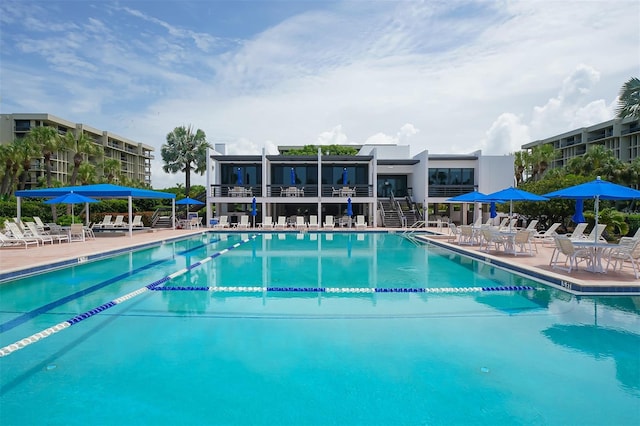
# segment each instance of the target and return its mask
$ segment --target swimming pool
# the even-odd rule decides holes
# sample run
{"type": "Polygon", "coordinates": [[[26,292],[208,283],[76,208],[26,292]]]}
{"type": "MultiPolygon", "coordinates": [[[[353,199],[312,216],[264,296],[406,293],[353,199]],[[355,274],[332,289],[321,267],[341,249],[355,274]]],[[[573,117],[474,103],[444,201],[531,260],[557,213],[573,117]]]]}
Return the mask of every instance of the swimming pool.
{"type": "Polygon", "coordinates": [[[79,318],[74,324],[1,357],[0,423],[5,424],[226,424],[338,425],[357,424],[636,424],[640,399],[640,301],[638,297],[577,297],[433,246],[417,246],[394,234],[293,233],[281,234],[207,234],[0,285],[0,347],[6,347],[62,323],[79,318]],[[121,302],[96,311],[99,307],[121,298],[121,302]]]}

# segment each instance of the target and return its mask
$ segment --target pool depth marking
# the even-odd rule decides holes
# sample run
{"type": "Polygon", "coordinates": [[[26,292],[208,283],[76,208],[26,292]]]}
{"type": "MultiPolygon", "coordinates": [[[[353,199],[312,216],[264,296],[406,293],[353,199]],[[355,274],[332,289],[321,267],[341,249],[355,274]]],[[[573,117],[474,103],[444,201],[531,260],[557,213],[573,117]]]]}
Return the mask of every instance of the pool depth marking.
{"type": "Polygon", "coordinates": [[[99,306],[84,313],[77,315],[70,319],[62,322],[2,348],[0,348],[0,357],[6,356],[29,345],[80,322],[90,317],[148,291],[159,285],[185,273],[190,270],[207,262],[235,248],[256,238],[258,236],[254,235],[249,238],[243,240],[239,242],[185,268],[164,277],[139,289],[99,306]]]}

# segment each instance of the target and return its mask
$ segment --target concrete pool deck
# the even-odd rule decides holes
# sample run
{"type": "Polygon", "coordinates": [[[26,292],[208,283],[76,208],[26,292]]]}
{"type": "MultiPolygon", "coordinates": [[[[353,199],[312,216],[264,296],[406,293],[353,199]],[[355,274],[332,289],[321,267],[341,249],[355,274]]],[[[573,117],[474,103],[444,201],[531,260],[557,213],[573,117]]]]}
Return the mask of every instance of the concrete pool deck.
{"type": "MultiPolygon", "coordinates": [[[[515,256],[501,252],[484,253],[479,250],[480,246],[461,246],[443,237],[425,235],[418,238],[463,254],[542,280],[576,294],[593,295],[621,294],[626,295],[640,295],[640,280],[634,278],[632,267],[627,263],[623,269],[614,271],[609,270],[605,273],[594,273],[584,270],[583,266],[569,273],[548,266],[554,247],[537,243],[538,253],[533,256],[515,256]]],[[[123,236],[98,236],[92,240],[35,247],[0,248],[0,282],[12,277],[46,270],[48,264],[56,267],[67,266],[85,261],[109,256],[135,248],[144,247],[211,230],[203,228],[190,230],[157,229],[150,232],[136,232],[133,237],[123,236]]],[[[358,230],[357,232],[369,232],[373,231],[403,233],[403,229],[367,228],[366,231],[358,230]]],[[[248,233],[260,231],[255,229],[236,230],[232,228],[221,231],[248,233]]],[[[346,232],[347,228],[336,228],[333,232],[346,232]]],[[[427,228],[427,231],[437,232],[436,228],[427,228]]],[[[292,229],[286,232],[298,232],[292,229]]],[[[328,232],[322,229],[318,232],[328,232]]]]}

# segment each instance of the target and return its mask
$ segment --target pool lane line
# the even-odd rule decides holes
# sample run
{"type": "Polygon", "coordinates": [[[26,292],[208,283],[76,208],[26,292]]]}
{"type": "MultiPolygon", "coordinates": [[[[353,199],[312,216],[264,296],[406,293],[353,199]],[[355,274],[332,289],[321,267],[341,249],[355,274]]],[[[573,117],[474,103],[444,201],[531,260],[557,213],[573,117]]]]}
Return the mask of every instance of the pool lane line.
{"type": "Polygon", "coordinates": [[[211,286],[207,287],[203,286],[185,286],[181,287],[173,286],[167,286],[159,287],[155,286],[149,290],[156,291],[199,291],[241,293],[270,292],[306,292],[329,293],[429,293],[451,294],[454,293],[490,292],[537,290],[531,286],[507,286],[485,287],[458,287],[436,288],[372,288],[350,287],[272,287],[250,286],[211,286]]]}
{"type": "MultiPolygon", "coordinates": [[[[0,324],[0,334],[12,329],[42,314],[65,304],[78,298],[94,292],[114,283],[141,272],[152,268],[161,264],[166,261],[175,257],[173,254],[172,256],[161,259],[139,267],[135,269],[108,279],[99,283],[66,296],[18,316],[4,323],[0,324]]],[[[205,247],[207,244],[201,244],[176,253],[179,256],[184,255],[192,251],[205,247]]],[[[221,241],[217,239],[215,242],[221,241]]]]}
{"type": "Polygon", "coordinates": [[[134,291],[113,300],[81,314],[75,316],[68,320],[62,322],[4,347],[0,348],[0,358],[8,355],[42,339],[50,336],[101,312],[140,295],[172,279],[185,273],[190,270],[234,249],[258,237],[254,235],[249,238],[245,239],[206,258],[193,264],[188,267],[166,276],[134,291]]]}

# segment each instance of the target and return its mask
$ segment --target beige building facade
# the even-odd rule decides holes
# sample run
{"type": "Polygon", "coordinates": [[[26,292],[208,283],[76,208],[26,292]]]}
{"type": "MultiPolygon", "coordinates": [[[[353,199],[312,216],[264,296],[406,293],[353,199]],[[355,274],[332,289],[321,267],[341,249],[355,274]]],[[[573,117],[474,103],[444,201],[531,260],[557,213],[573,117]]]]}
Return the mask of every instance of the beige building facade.
{"type": "Polygon", "coordinates": [[[592,145],[601,145],[608,149],[612,150],[616,158],[623,162],[631,162],[640,155],[640,119],[626,118],[624,119],[614,119],[591,126],[577,129],[541,140],[534,141],[521,146],[522,150],[528,150],[541,145],[550,144],[560,153],[551,165],[551,168],[562,167],[566,165],[570,159],[584,155],[592,145]]]}
{"type": "MultiPolygon", "coordinates": [[[[95,144],[101,146],[104,151],[104,156],[98,159],[86,159],[95,165],[98,179],[102,179],[104,175],[102,167],[103,160],[110,158],[118,160],[120,164],[120,175],[131,180],[151,185],[151,164],[154,148],[148,145],[130,140],[107,131],[100,130],[81,123],[76,123],[45,113],[16,113],[0,115],[0,143],[5,144],[25,137],[31,129],[42,126],[47,126],[55,128],[61,136],[72,131],[76,136],[81,132],[85,133],[95,144]]],[[[60,181],[64,184],[68,184],[72,172],[74,151],[57,152],[52,158],[53,179],[60,181]]],[[[44,177],[45,169],[42,158],[33,160],[29,174],[26,189],[36,188],[39,179],[44,177]]],[[[116,178],[113,183],[118,183],[116,178]]]]}

